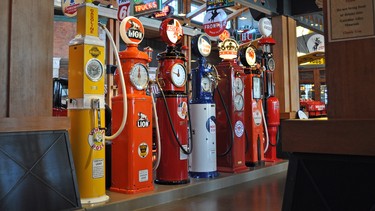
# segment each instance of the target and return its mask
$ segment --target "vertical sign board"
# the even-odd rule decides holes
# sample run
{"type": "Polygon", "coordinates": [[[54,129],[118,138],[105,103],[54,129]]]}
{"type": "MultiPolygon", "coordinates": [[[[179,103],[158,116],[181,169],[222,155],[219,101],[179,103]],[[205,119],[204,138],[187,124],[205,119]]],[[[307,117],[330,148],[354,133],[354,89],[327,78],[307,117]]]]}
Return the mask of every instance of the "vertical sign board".
{"type": "Polygon", "coordinates": [[[154,13],[154,12],[162,10],[162,4],[161,0],[134,0],[133,7],[134,16],[138,17],[139,16],[150,14],[154,13]]]}
{"type": "Polygon", "coordinates": [[[375,37],[374,14],[374,4],[373,0],[327,0],[328,12],[328,34],[329,42],[342,41],[346,40],[363,39],[368,38],[375,37]]]}

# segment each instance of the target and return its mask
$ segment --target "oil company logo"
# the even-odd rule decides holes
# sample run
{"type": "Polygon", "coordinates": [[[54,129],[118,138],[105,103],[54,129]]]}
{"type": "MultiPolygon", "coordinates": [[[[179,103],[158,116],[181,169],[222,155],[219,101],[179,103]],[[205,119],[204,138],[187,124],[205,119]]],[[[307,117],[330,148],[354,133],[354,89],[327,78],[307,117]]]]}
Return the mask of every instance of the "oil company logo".
{"type": "Polygon", "coordinates": [[[206,128],[209,133],[216,133],[216,120],[215,116],[211,116],[206,122],[206,128]]]}
{"type": "Polygon", "coordinates": [[[223,59],[233,59],[237,57],[238,45],[238,44],[234,39],[228,38],[218,44],[219,50],[219,57],[223,59]]]}
{"type": "Polygon", "coordinates": [[[93,128],[89,134],[88,138],[88,142],[90,146],[93,150],[99,151],[103,149],[104,147],[104,131],[99,129],[100,128],[93,128]]]}
{"type": "Polygon", "coordinates": [[[90,54],[95,58],[96,58],[101,54],[100,50],[96,47],[92,47],[89,51],[90,54]]]}
{"type": "Polygon", "coordinates": [[[165,34],[167,39],[168,39],[167,42],[174,44],[178,43],[182,38],[183,36],[183,30],[181,25],[179,21],[175,19],[166,19],[167,22],[164,34],[165,34]]]}
{"type": "Polygon", "coordinates": [[[185,119],[187,115],[188,110],[187,108],[187,104],[186,102],[182,102],[178,105],[177,112],[178,116],[182,119],[185,119]]]}
{"type": "Polygon", "coordinates": [[[64,0],[62,1],[61,2],[62,10],[65,16],[66,15],[68,17],[72,17],[76,16],[77,12],[77,10],[78,6],[84,2],[84,0],[64,0]]]}
{"type": "Polygon", "coordinates": [[[219,36],[225,29],[227,22],[227,15],[223,9],[215,9],[207,12],[204,18],[203,26],[205,33],[206,33],[211,36],[219,36]]]}
{"type": "Polygon", "coordinates": [[[143,25],[140,21],[140,20],[134,17],[128,17],[122,20],[120,27],[120,34],[122,38],[126,44],[138,44],[143,40],[144,36],[144,29],[143,25]]]}
{"type": "Polygon", "coordinates": [[[211,50],[211,43],[209,39],[206,35],[201,35],[198,39],[198,49],[199,51],[202,56],[206,57],[210,54],[211,50]]]}
{"type": "Polygon", "coordinates": [[[148,153],[149,153],[149,149],[148,145],[144,142],[143,142],[139,145],[138,149],[138,153],[141,158],[143,158],[147,157],[148,153]]]}
{"type": "Polygon", "coordinates": [[[241,137],[243,135],[244,131],[244,123],[243,125],[242,121],[237,121],[235,124],[235,133],[237,137],[241,137]]]}
{"type": "Polygon", "coordinates": [[[150,123],[147,116],[144,114],[140,112],[139,111],[138,116],[139,118],[137,122],[137,127],[140,128],[145,128],[149,127],[150,123]]]}
{"type": "Polygon", "coordinates": [[[262,122],[262,116],[259,110],[255,110],[253,113],[253,116],[254,122],[256,126],[260,126],[262,122]]]}

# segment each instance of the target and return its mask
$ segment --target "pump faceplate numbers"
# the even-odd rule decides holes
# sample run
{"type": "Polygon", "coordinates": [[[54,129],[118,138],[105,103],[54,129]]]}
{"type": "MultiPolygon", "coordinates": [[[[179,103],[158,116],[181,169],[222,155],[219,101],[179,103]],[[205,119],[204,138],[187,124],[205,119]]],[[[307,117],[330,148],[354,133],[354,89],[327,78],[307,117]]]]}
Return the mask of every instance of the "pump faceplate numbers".
{"type": "Polygon", "coordinates": [[[138,90],[142,90],[146,88],[149,80],[148,73],[146,66],[140,63],[138,63],[134,65],[130,71],[129,75],[132,85],[138,90]]]}

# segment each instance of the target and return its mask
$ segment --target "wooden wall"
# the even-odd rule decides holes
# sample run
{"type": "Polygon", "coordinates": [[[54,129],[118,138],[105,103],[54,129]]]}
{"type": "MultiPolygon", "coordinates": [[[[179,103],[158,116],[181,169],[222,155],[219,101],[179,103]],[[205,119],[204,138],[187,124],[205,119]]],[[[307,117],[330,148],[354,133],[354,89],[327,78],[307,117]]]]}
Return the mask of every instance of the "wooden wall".
{"type": "Polygon", "coordinates": [[[0,9],[0,47],[1,45],[0,54],[0,118],[9,117],[15,118],[33,116],[52,116],[52,63],[53,41],[53,1],[44,0],[40,1],[32,1],[22,0],[18,1],[4,0],[0,9]]]}

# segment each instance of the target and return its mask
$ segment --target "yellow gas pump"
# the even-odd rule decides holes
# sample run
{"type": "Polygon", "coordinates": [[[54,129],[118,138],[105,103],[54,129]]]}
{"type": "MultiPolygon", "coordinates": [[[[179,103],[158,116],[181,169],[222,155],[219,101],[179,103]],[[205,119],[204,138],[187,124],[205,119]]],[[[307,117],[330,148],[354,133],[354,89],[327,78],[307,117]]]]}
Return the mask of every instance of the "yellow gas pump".
{"type": "Polygon", "coordinates": [[[77,35],[69,44],[69,81],[68,88],[69,92],[68,115],[71,120],[70,138],[82,205],[83,204],[103,202],[109,199],[105,191],[105,140],[104,131],[105,121],[104,111],[105,107],[104,92],[104,41],[100,40],[98,36],[98,7],[87,1],[78,7],[77,16],[77,35]]]}

